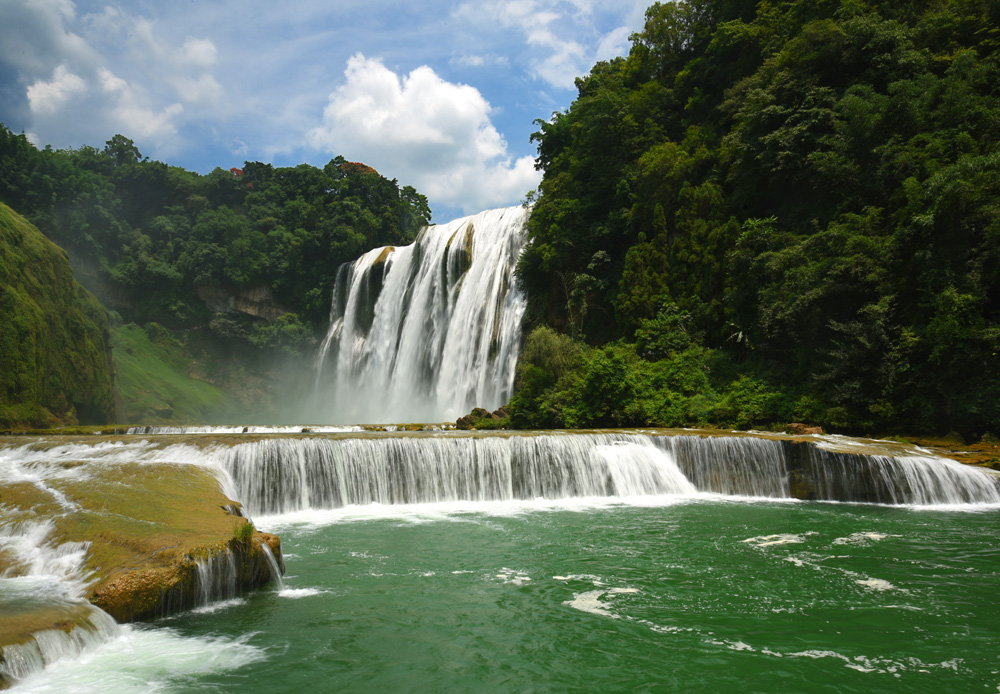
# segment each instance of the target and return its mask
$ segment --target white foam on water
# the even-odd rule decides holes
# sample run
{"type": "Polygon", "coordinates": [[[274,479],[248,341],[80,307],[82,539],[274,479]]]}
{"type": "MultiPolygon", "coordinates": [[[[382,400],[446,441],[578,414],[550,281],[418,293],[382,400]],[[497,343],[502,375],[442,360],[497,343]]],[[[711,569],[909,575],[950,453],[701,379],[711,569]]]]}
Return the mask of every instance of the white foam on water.
{"type": "Polygon", "coordinates": [[[666,507],[690,502],[695,499],[670,495],[630,497],[576,497],[560,499],[546,499],[490,501],[460,501],[422,504],[371,504],[330,509],[311,509],[276,515],[254,515],[254,523],[259,529],[280,534],[284,529],[307,531],[337,524],[383,520],[412,524],[439,522],[476,522],[468,516],[514,517],[542,512],[586,512],[617,507],[666,507]]]}
{"type": "Polygon", "coordinates": [[[287,588],[287,587],[277,592],[278,597],[296,599],[328,593],[329,591],[316,588],[287,588]]]}
{"type": "Polygon", "coordinates": [[[509,569],[505,567],[500,569],[500,572],[495,575],[495,578],[506,584],[512,584],[517,586],[521,586],[532,581],[531,577],[522,571],[514,569],[509,569]]]}
{"type": "MultiPolygon", "coordinates": [[[[606,588],[574,594],[573,599],[561,603],[575,609],[592,614],[610,617],[614,619],[621,618],[611,611],[612,605],[600,599],[606,596],[640,593],[638,589],[626,587],[606,588]]],[[[599,584],[595,580],[595,585],[599,584]]]]}
{"type": "Polygon", "coordinates": [[[232,598],[234,599],[221,600],[197,607],[191,611],[195,614],[211,614],[247,604],[247,600],[243,598],[232,598]]]}
{"type": "Polygon", "coordinates": [[[895,590],[896,586],[886,580],[874,578],[870,578],[866,579],[859,579],[854,581],[859,585],[875,591],[882,591],[895,590]]]}
{"type": "Polygon", "coordinates": [[[874,532],[857,532],[845,537],[837,538],[831,543],[835,545],[854,544],[867,544],[885,539],[889,537],[900,537],[896,535],[891,536],[887,534],[874,532]]]}
{"type": "Polygon", "coordinates": [[[18,682],[10,691],[16,694],[89,694],[95,692],[113,692],[117,694],[144,694],[151,691],[169,691],[173,682],[195,675],[229,671],[266,658],[264,650],[248,643],[255,634],[247,634],[237,639],[217,637],[185,637],[168,627],[147,628],[126,625],[121,627],[120,635],[74,658],[61,659],[18,682]]]}
{"type": "Polygon", "coordinates": [[[803,534],[795,534],[787,533],[753,537],[745,539],[740,542],[750,544],[756,547],[765,547],[792,544],[801,544],[805,542],[805,538],[818,533],[811,531],[803,534]]]}
{"type": "Polygon", "coordinates": [[[592,614],[614,618],[619,618],[609,610],[610,604],[602,602],[601,598],[605,595],[606,591],[602,590],[595,590],[582,593],[575,593],[573,599],[568,601],[564,601],[563,604],[578,610],[592,614]]]}

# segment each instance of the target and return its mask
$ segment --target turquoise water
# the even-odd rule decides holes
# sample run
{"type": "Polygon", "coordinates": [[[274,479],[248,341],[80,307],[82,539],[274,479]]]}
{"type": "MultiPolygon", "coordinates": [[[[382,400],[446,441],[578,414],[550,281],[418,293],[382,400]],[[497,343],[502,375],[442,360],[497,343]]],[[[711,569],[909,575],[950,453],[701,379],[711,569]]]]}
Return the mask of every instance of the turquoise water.
{"type": "Polygon", "coordinates": [[[657,692],[682,691],[813,692],[1000,692],[1000,519],[995,509],[979,512],[838,504],[708,499],[673,501],[659,498],[637,507],[600,502],[468,504],[461,506],[374,507],[258,519],[258,525],[281,533],[288,571],[285,590],[267,590],[140,628],[126,627],[122,638],[82,660],[56,664],[18,686],[23,691],[92,691],[87,683],[118,691],[349,692],[657,692]]]}

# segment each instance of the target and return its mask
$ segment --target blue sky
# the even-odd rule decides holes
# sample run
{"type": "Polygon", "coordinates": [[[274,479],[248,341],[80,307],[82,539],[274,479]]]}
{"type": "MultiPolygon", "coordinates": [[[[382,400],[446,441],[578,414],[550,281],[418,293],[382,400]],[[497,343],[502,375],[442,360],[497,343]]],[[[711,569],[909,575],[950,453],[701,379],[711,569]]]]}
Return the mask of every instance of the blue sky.
{"type": "Polygon", "coordinates": [[[627,53],[629,35],[641,28],[646,2],[599,0],[531,0],[396,2],[365,0],[278,2],[271,0],[135,0],[125,3],[56,0],[0,0],[0,121],[42,147],[102,146],[116,132],[133,139],[144,155],[203,173],[256,160],[283,166],[307,162],[320,166],[338,154],[367,164],[428,196],[437,222],[492,207],[516,203],[539,182],[529,139],[535,120],[567,107],[575,95],[573,78],[587,73],[594,62],[627,53]]]}

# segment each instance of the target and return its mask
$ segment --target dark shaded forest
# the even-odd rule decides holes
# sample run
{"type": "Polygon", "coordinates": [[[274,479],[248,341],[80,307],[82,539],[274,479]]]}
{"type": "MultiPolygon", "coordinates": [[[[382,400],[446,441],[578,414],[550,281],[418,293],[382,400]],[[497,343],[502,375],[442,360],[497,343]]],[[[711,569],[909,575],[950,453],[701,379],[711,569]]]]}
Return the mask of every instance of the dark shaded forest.
{"type": "Polygon", "coordinates": [[[206,324],[220,337],[239,337],[262,347],[277,346],[297,354],[327,320],[332,289],[338,267],[374,246],[409,243],[431,216],[426,199],[409,186],[401,188],[369,167],[337,157],[321,169],[307,164],[284,168],[253,161],[229,170],[218,168],[205,176],[143,157],[132,141],[119,134],[111,138],[103,149],[37,150],[25,137],[0,127],[0,198],[70,253],[78,278],[126,322],[155,322],[175,330],[206,324]],[[251,315],[213,313],[198,292],[224,296],[265,286],[270,320],[260,320],[251,315]]]}
{"type": "Polygon", "coordinates": [[[597,64],[578,84],[578,97],[567,110],[537,124],[538,166],[545,172],[530,222],[531,243],[518,272],[531,300],[531,321],[540,327],[528,337],[511,414],[515,426],[605,426],[718,424],[746,428],[799,420],[850,433],[954,431],[976,437],[1000,430],[1000,54],[1000,4],[983,0],[911,0],[903,3],[848,0],[690,0],[652,5],[627,57],[597,64]]]}

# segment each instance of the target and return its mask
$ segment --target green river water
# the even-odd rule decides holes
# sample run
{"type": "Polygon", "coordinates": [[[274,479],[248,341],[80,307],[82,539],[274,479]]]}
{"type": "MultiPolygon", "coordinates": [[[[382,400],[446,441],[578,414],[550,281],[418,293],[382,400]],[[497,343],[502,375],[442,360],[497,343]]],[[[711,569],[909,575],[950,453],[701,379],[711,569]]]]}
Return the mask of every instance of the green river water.
{"type": "Polygon", "coordinates": [[[980,511],[706,498],[673,501],[660,497],[634,505],[574,500],[561,504],[530,502],[347,509],[257,519],[260,527],[281,533],[288,571],[284,590],[266,590],[142,627],[126,627],[123,637],[77,660],[57,663],[15,687],[19,691],[353,692],[1000,692],[1000,546],[1000,519],[995,509],[980,511]]]}

